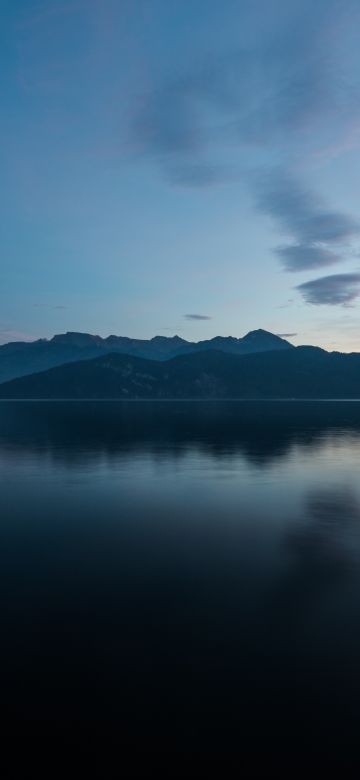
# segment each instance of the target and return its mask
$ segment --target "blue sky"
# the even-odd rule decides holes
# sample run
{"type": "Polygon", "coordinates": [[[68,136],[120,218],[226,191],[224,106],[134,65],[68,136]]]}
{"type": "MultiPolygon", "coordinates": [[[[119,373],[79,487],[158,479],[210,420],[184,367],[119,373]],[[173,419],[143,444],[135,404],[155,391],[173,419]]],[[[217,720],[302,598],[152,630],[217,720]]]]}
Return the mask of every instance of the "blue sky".
{"type": "Polygon", "coordinates": [[[358,44],[360,6],[357,0],[222,0],[10,0],[1,3],[0,60],[2,78],[1,165],[1,234],[0,341],[37,338],[68,330],[146,337],[176,334],[196,340],[220,334],[239,336],[256,327],[293,335],[293,343],[315,343],[330,349],[359,350],[360,260],[359,165],[360,129],[360,50],[358,44]]]}

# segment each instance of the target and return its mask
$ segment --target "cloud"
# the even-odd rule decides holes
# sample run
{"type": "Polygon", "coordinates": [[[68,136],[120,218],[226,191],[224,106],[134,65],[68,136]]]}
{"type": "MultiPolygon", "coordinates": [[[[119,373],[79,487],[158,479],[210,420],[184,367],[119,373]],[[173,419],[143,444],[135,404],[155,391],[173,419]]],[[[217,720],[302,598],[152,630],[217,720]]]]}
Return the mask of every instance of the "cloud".
{"type": "Polygon", "coordinates": [[[67,306],[63,305],[52,305],[44,303],[34,303],[32,308],[47,308],[47,309],[51,308],[57,310],[67,310],[68,308],[67,306]]]}
{"type": "Polygon", "coordinates": [[[360,233],[360,222],[341,212],[330,209],[323,200],[310,189],[305,188],[292,176],[284,171],[276,169],[257,176],[252,184],[257,209],[276,221],[281,231],[290,237],[293,243],[275,248],[274,252],[281,260],[284,270],[289,271],[298,271],[330,265],[342,261],[342,255],[336,250],[360,233]]]}
{"type": "Polygon", "coordinates": [[[281,338],[290,338],[295,337],[299,334],[295,333],[277,333],[276,335],[281,338]]]}
{"type": "MultiPolygon", "coordinates": [[[[332,149],[357,125],[355,119],[359,116],[354,77],[354,62],[344,46],[349,37],[347,22],[350,11],[332,0],[319,1],[302,0],[292,3],[291,15],[279,7],[274,22],[267,27],[267,2],[255,4],[260,22],[257,27],[252,10],[245,3],[233,21],[239,25],[238,44],[225,51],[219,35],[219,48],[202,56],[194,49],[188,49],[186,58],[174,65],[173,73],[170,65],[163,77],[157,76],[134,100],[129,121],[128,134],[131,145],[138,153],[156,160],[167,177],[193,186],[198,177],[197,165],[209,166],[212,172],[201,184],[215,184],[217,173],[223,178],[224,172],[215,165],[218,153],[229,146],[282,152],[295,144],[307,147],[316,153],[328,146],[332,149]],[[320,144],[318,130],[321,125],[323,129],[320,144]],[[336,47],[333,39],[336,26],[336,47]]],[[[354,28],[359,19],[359,9],[354,4],[351,13],[354,28]]]]}
{"type": "Polygon", "coordinates": [[[343,273],[324,277],[301,284],[296,287],[300,292],[306,302],[315,305],[350,305],[360,294],[360,273],[343,273]]]}
{"type": "Polygon", "coordinates": [[[195,314],[185,314],[183,315],[185,319],[190,320],[199,320],[203,321],[206,320],[210,320],[213,318],[210,316],[204,315],[193,313],[195,314]]]}
{"type": "Polygon", "coordinates": [[[347,215],[327,208],[321,197],[309,189],[305,189],[294,177],[281,170],[271,170],[257,179],[256,186],[256,204],[258,209],[277,220],[284,232],[297,239],[301,245],[309,245],[323,243],[341,242],[359,233],[360,229],[360,223],[347,215]]]}
{"type": "MultiPolygon", "coordinates": [[[[138,101],[132,117],[130,132],[133,144],[140,153],[157,161],[167,180],[176,185],[205,188],[220,183],[244,179],[254,193],[257,209],[275,220],[281,233],[289,237],[289,244],[277,246],[274,251],[285,271],[294,272],[331,266],[343,259],[338,247],[360,232],[359,223],[344,213],[331,209],[312,191],[304,187],[284,170],[270,170],[261,176],[248,170],[249,153],[264,156],[264,166],[268,167],[270,155],[284,156],[284,150],[313,150],[333,133],[337,135],[348,134],[359,112],[354,99],[353,68],[341,48],[346,36],[337,35],[337,48],[329,46],[335,29],[343,18],[343,13],[335,2],[314,3],[305,1],[294,7],[290,17],[280,14],[278,25],[266,39],[261,36],[248,47],[240,46],[224,54],[218,52],[195,60],[189,55],[189,65],[183,65],[180,73],[153,86],[138,101]],[[220,162],[223,149],[239,150],[244,158],[230,166],[220,162]]],[[[242,25],[247,25],[247,10],[242,15],[242,25]]],[[[353,18],[359,18],[354,6],[353,18]]]]}
{"type": "MultiPolygon", "coordinates": [[[[352,253],[350,241],[360,234],[360,223],[349,215],[333,208],[310,188],[306,187],[289,172],[289,162],[274,167],[273,160],[300,160],[323,153],[324,149],[342,149],[350,134],[353,143],[358,143],[359,107],[357,103],[358,81],[354,52],[355,40],[353,32],[359,19],[359,7],[351,1],[351,10],[332,0],[314,3],[309,0],[292,3],[291,14],[279,11],[276,25],[270,25],[264,37],[261,25],[254,40],[254,18],[245,7],[240,16],[243,44],[224,53],[214,51],[208,56],[196,56],[189,50],[186,62],[179,65],[176,75],[169,75],[150,86],[137,102],[129,127],[132,143],[139,153],[155,161],[168,182],[179,186],[205,188],[221,183],[242,180],[253,194],[257,211],[271,218],[283,239],[273,250],[284,271],[290,273],[326,268],[341,262],[352,253]],[[254,154],[261,161],[260,172],[251,170],[254,154]],[[233,165],[224,164],[224,149],[228,157],[230,151],[233,165]],[[250,18],[249,39],[245,30],[250,18]]],[[[310,303],[348,304],[357,296],[356,275],[341,274],[298,286],[303,298],[310,303]]],[[[185,315],[187,320],[206,319],[197,315],[185,315]]]]}
{"type": "MultiPolygon", "coordinates": [[[[182,73],[165,79],[142,94],[134,108],[129,130],[132,145],[141,153],[157,159],[162,167],[171,171],[173,162],[177,157],[177,166],[189,167],[190,175],[193,163],[209,157],[212,163],[214,150],[229,143],[267,147],[289,141],[289,133],[301,132],[312,117],[322,116],[333,103],[334,80],[330,78],[332,67],[331,58],[324,56],[324,22],[331,17],[328,4],[319,4],[315,10],[313,4],[307,3],[309,13],[302,7],[301,22],[297,24],[295,11],[291,23],[285,24],[281,32],[273,32],[266,41],[260,36],[248,46],[243,45],[226,52],[219,51],[195,60],[190,51],[188,60],[191,64],[183,66],[182,73]]],[[[242,27],[247,23],[247,11],[241,13],[242,27]]]]}
{"type": "Polygon", "coordinates": [[[302,244],[295,244],[286,246],[278,247],[274,250],[275,254],[279,257],[285,270],[288,271],[298,271],[331,265],[341,261],[341,255],[330,250],[322,246],[314,244],[310,245],[302,244]]]}
{"type": "MultiPolygon", "coordinates": [[[[360,234],[360,223],[348,214],[333,208],[310,188],[302,185],[290,172],[291,160],[299,166],[304,159],[314,158],[328,149],[331,154],[348,146],[348,137],[353,145],[359,144],[358,126],[360,113],[357,98],[359,84],[354,31],[358,25],[360,9],[349,0],[351,10],[335,0],[318,1],[302,0],[293,3],[290,15],[280,10],[274,25],[267,26],[259,5],[256,12],[265,21],[254,37],[254,18],[246,7],[240,15],[239,35],[244,43],[224,53],[214,51],[208,56],[197,56],[189,49],[185,63],[179,64],[176,73],[154,83],[141,95],[133,109],[129,130],[133,148],[158,164],[167,181],[178,186],[205,188],[224,182],[243,180],[254,196],[256,209],[273,220],[283,240],[273,251],[285,272],[298,272],[329,267],[341,262],[352,253],[350,241],[360,234]],[[256,158],[259,171],[252,170],[252,161],[256,158]],[[275,168],[274,161],[288,161],[275,168]],[[230,152],[232,165],[225,164],[230,152]]],[[[348,304],[357,296],[357,274],[340,274],[306,283],[298,287],[306,301],[313,303],[348,304]]],[[[186,315],[187,319],[203,319],[198,316],[186,315]]]]}

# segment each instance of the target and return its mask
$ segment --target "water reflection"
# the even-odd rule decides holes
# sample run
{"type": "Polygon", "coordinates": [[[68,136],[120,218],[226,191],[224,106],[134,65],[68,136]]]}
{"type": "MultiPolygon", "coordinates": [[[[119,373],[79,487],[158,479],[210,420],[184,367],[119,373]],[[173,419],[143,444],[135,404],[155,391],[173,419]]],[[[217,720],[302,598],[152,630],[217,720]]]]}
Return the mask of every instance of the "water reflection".
{"type": "Polygon", "coordinates": [[[254,750],[281,737],[288,745],[298,734],[302,748],[314,733],[318,744],[330,740],[342,749],[345,737],[357,741],[360,637],[360,487],[357,467],[360,451],[360,404],[248,403],[220,404],[0,403],[0,554],[2,625],[1,665],[3,702],[10,722],[43,734],[54,729],[112,729],[129,740],[191,747],[216,743],[254,750]]]}
{"type": "Polygon", "coordinates": [[[359,552],[360,512],[360,502],[351,485],[338,488],[331,488],[326,491],[322,490],[312,492],[308,497],[303,520],[299,526],[292,531],[289,542],[293,550],[302,563],[310,569],[327,570],[331,575],[336,571],[348,570],[351,562],[356,563],[359,552]]]}
{"type": "Polygon", "coordinates": [[[186,449],[194,448],[219,460],[241,455],[250,463],[260,468],[280,459],[285,459],[299,447],[310,455],[323,445],[324,437],[343,440],[346,435],[360,435],[360,403],[338,402],[271,402],[148,402],[120,403],[88,402],[0,402],[0,449],[17,452],[23,450],[41,454],[50,453],[70,464],[87,460],[95,462],[104,458],[115,459],[120,455],[148,452],[154,455],[181,459],[186,449]]]}
{"type": "MultiPolygon", "coordinates": [[[[271,594],[272,602],[277,604],[277,608],[280,612],[282,624],[296,634],[297,640],[301,639],[304,645],[306,633],[303,629],[306,625],[311,628],[311,634],[307,637],[312,651],[314,650],[314,636],[319,627],[313,625],[314,618],[323,622],[332,599],[346,599],[348,608],[351,603],[347,586],[359,577],[360,545],[360,501],[352,487],[340,486],[317,490],[312,490],[305,496],[303,517],[294,523],[285,535],[285,549],[289,556],[283,577],[276,584],[276,598],[271,594]]],[[[318,642],[317,648],[323,653],[323,642],[318,642]]]]}

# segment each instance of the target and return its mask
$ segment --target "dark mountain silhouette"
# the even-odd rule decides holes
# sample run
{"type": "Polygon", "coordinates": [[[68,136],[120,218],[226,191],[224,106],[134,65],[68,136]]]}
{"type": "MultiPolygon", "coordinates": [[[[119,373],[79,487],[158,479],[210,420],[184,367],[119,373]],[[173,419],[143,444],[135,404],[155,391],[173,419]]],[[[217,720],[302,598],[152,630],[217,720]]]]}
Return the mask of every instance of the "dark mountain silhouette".
{"type": "Polygon", "coordinates": [[[189,342],[177,336],[171,337],[157,336],[149,340],[134,339],[112,335],[106,338],[89,334],[72,332],[56,335],[50,340],[42,339],[31,343],[25,342],[14,342],[0,346],[0,382],[41,371],[67,363],[99,357],[112,353],[125,354],[158,361],[170,359],[178,355],[217,349],[227,353],[244,354],[274,350],[293,349],[292,345],[283,339],[262,329],[248,333],[244,338],[218,337],[210,340],[197,342],[189,342]]]}
{"type": "Polygon", "coordinates": [[[360,354],[329,353],[316,347],[299,347],[291,349],[248,355],[237,355],[216,351],[208,351],[178,356],[167,361],[153,361],[128,355],[110,354],[93,359],[65,365],[0,385],[0,398],[80,398],[161,399],[274,398],[360,398],[360,354]]]}

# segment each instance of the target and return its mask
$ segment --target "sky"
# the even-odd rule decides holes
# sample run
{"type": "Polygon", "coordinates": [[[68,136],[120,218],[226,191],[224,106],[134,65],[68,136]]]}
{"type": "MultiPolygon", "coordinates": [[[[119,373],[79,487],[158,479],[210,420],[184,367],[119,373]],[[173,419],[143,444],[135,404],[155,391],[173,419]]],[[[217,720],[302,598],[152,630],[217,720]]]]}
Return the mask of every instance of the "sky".
{"type": "Polygon", "coordinates": [[[360,48],[358,44],[360,5],[356,0],[125,0],[0,0],[1,135],[1,229],[0,342],[34,339],[69,330],[147,338],[177,334],[192,341],[228,334],[237,337],[261,327],[289,338],[295,344],[311,343],[333,350],[360,351],[360,48]]]}

